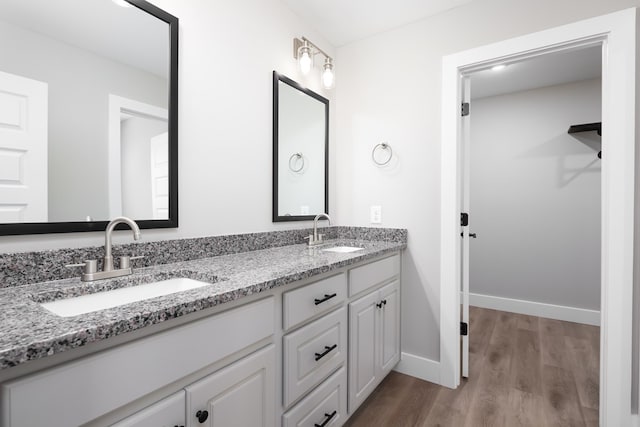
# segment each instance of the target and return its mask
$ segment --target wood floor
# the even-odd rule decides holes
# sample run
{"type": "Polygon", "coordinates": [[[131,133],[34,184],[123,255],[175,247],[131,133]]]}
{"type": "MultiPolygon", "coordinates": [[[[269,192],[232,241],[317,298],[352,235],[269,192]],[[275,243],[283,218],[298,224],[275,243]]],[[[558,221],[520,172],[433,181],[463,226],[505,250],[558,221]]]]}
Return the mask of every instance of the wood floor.
{"type": "Polygon", "coordinates": [[[395,372],[391,373],[354,414],[345,426],[353,427],[452,426],[458,427],[567,426],[598,426],[599,372],[599,328],[585,325],[479,308],[470,307],[470,379],[462,381],[458,389],[453,390],[395,372]]]}

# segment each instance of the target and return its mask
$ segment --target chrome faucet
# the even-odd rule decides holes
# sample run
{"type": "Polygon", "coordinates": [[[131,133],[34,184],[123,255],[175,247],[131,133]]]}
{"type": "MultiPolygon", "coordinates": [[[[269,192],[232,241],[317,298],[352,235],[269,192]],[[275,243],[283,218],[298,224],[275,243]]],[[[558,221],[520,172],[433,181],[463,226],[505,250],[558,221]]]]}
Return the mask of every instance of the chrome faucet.
{"type": "Polygon", "coordinates": [[[325,217],[328,221],[329,225],[331,225],[331,219],[328,214],[324,213],[319,213],[314,219],[313,234],[306,237],[309,241],[308,246],[320,245],[319,244],[323,243],[323,234],[319,234],[317,229],[318,221],[321,217],[325,217]]]}
{"type": "Polygon", "coordinates": [[[121,223],[125,223],[132,229],[134,240],[140,240],[140,230],[137,224],[129,218],[125,217],[117,217],[108,223],[105,232],[105,253],[103,265],[103,272],[109,272],[114,270],[112,251],[112,233],[117,225],[121,223]]]}
{"type": "Polygon", "coordinates": [[[133,271],[130,264],[131,260],[143,258],[142,256],[131,257],[129,256],[121,256],[120,261],[119,268],[115,270],[114,266],[112,252],[112,234],[116,226],[121,223],[125,223],[132,229],[134,240],[140,240],[140,230],[137,224],[132,220],[126,217],[117,217],[108,223],[105,232],[105,254],[103,262],[103,271],[97,271],[97,260],[87,260],[83,263],[66,265],[66,267],[84,267],[83,273],[81,277],[81,281],[91,281],[100,279],[104,279],[130,275],[133,271]]]}

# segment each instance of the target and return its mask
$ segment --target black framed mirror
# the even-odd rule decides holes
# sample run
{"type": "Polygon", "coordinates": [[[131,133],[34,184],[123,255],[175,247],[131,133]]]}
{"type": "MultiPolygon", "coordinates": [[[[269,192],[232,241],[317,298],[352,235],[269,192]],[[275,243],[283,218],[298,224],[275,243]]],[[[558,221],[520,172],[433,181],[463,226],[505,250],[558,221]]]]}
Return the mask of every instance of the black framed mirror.
{"type": "Polygon", "coordinates": [[[329,100],[274,71],[273,76],[273,207],[272,218],[273,222],[312,220],[318,213],[328,213],[328,163],[329,119],[329,100]]]}
{"type": "Polygon", "coordinates": [[[19,0],[11,0],[0,4],[0,155],[0,235],[39,234],[105,230],[108,221],[117,216],[127,216],[135,220],[141,229],[178,227],[178,18],[143,0],[19,0]]]}

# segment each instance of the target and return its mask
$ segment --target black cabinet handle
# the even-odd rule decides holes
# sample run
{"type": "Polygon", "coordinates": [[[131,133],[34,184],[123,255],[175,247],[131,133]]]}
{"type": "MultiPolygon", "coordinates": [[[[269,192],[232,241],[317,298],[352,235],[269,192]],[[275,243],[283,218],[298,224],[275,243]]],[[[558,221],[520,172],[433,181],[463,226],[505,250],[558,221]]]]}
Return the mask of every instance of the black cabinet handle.
{"type": "Polygon", "coordinates": [[[384,301],[383,299],[381,303],[386,306],[387,302],[386,298],[384,301]]]}
{"type": "Polygon", "coordinates": [[[316,305],[318,305],[329,300],[330,299],[335,297],[338,295],[335,293],[331,294],[325,294],[324,297],[325,298],[319,299],[318,298],[314,299],[315,306],[316,305]]]}
{"type": "Polygon", "coordinates": [[[382,302],[378,303],[375,304],[377,308],[382,308],[383,304],[382,302]]]}
{"type": "Polygon", "coordinates": [[[330,346],[325,346],[325,351],[321,353],[315,353],[315,361],[318,361],[329,353],[336,348],[337,348],[337,344],[332,345],[334,346],[328,347],[330,346]]]}
{"type": "Polygon", "coordinates": [[[314,427],[322,427],[326,426],[337,413],[337,411],[333,411],[333,413],[329,414],[325,413],[325,420],[320,424],[314,423],[314,427]]]}
{"type": "Polygon", "coordinates": [[[204,410],[205,411],[197,411],[196,416],[197,420],[198,418],[199,423],[204,423],[208,418],[208,411],[204,410]]]}

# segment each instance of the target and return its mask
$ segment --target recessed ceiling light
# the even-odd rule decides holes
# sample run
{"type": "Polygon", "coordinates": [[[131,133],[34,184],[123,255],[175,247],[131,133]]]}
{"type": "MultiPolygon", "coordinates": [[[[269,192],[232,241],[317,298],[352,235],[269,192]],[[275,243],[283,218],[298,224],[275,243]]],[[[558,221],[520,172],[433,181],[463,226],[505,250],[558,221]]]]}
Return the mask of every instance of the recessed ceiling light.
{"type": "Polygon", "coordinates": [[[111,0],[117,5],[123,7],[132,7],[132,5],[128,2],[124,0],[111,0]]]}
{"type": "Polygon", "coordinates": [[[502,70],[507,67],[506,66],[505,64],[498,64],[500,65],[496,65],[491,68],[492,71],[498,71],[502,70]]]}

